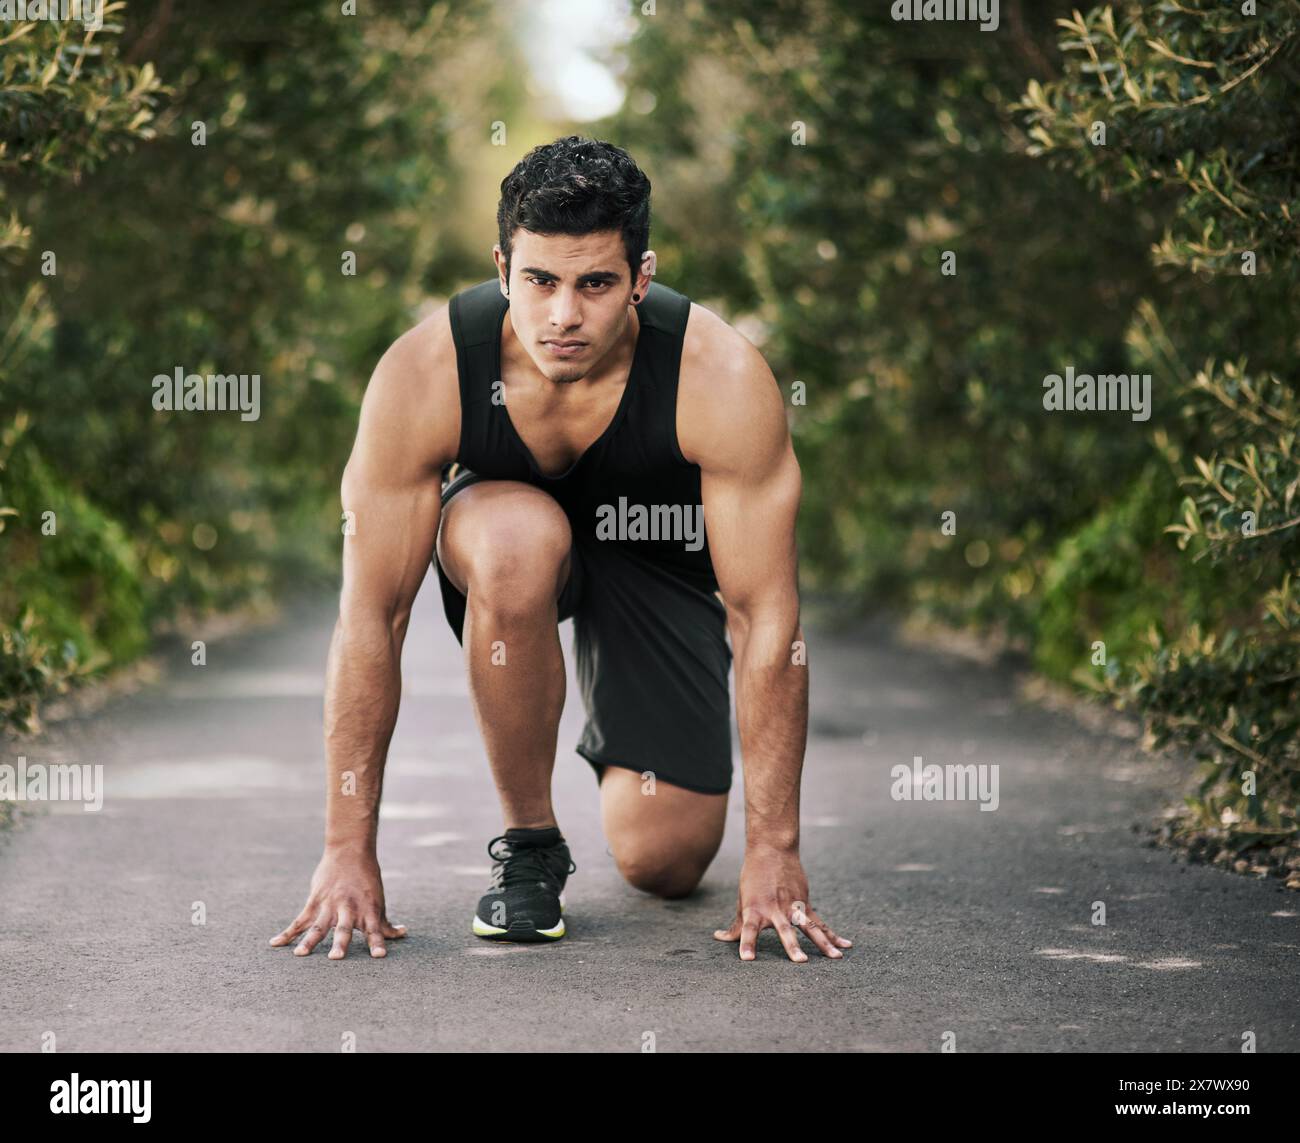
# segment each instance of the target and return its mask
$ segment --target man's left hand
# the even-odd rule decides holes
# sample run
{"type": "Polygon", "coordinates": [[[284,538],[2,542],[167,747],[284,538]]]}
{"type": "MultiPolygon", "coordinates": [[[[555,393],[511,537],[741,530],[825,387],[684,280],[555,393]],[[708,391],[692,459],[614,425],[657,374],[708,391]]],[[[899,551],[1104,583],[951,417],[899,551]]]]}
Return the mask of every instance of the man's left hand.
{"type": "Polygon", "coordinates": [[[808,883],[797,852],[777,848],[747,847],[741,873],[736,917],[730,929],[714,931],[714,938],[721,941],[739,941],[740,960],[756,959],[756,938],[767,926],[775,928],[790,959],[799,962],[809,959],[799,946],[797,930],[802,930],[828,958],[842,958],[840,949],[852,947],[851,940],[837,936],[818,916],[808,903],[808,883]]]}

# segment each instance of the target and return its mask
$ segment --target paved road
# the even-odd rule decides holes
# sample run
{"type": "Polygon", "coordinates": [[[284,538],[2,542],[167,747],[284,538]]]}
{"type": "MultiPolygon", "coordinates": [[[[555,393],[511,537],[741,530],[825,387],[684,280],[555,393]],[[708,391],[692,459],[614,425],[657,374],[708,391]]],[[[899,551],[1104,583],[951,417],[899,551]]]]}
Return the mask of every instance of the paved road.
{"type": "Polygon", "coordinates": [[[302,907],[323,827],[322,670],[333,619],[332,602],[296,605],[276,628],[210,645],[206,668],[173,658],[156,688],[114,701],[58,748],[28,746],[29,762],[103,763],[108,791],[102,812],[47,804],[0,845],[0,1050],[35,1051],[48,1031],[61,1051],[337,1050],[350,1032],[359,1051],[514,1049],[640,1051],[650,1031],[659,1050],[937,1051],[950,1031],[959,1051],[1239,1051],[1242,1032],[1254,1031],[1260,1052],[1300,1050],[1300,907],[1279,885],[1185,864],[1143,844],[1131,825],[1169,800],[1185,769],[1141,761],[1131,740],[1089,732],[1066,716],[1022,704],[1007,673],[897,644],[881,626],[809,620],[813,712],[803,798],[804,855],[817,909],[856,945],[842,961],[788,962],[770,930],[751,964],[709,935],[731,919],[744,834],[738,774],[723,850],[693,897],[666,903],[626,886],[605,850],[592,771],[573,751],[582,717],[572,676],[556,775],[556,808],[578,866],[567,890],[569,937],[555,946],[501,946],[474,939],[467,924],[491,863],[484,849],[502,823],[468,702],[461,660],[430,579],[420,595],[404,655],[405,697],[390,755],[380,847],[391,916],[411,929],[383,961],[361,955],[297,958],[266,943],[302,907]],[[893,801],[889,768],[919,755],[928,763],[998,765],[999,809],[987,813],[970,801],[893,801]],[[1090,924],[1096,900],[1106,903],[1106,926],[1090,924]],[[206,924],[191,924],[195,901],[206,908],[206,924]]]}

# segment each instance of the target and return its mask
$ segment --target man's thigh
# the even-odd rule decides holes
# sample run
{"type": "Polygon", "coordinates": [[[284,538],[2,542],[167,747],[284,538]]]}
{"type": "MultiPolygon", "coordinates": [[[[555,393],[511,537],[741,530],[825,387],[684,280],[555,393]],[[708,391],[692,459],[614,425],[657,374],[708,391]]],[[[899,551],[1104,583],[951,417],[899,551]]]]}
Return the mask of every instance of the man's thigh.
{"type": "Polygon", "coordinates": [[[609,848],[623,876],[636,887],[665,896],[682,896],[696,885],[716,855],[723,837],[729,794],[701,794],[663,781],[644,779],[640,772],[613,765],[601,766],[600,789],[602,823],[609,848]]]}

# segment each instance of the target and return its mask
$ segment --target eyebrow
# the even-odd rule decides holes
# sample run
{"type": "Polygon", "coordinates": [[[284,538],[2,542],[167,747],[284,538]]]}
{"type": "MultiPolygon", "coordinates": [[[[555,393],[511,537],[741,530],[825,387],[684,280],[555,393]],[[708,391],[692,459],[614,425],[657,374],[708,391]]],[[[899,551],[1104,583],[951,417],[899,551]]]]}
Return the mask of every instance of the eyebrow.
{"type": "MultiPolygon", "coordinates": [[[[593,271],[578,275],[579,281],[601,281],[611,283],[621,282],[621,274],[610,271],[593,271]]],[[[536,267],[523,267],[520,273],[540,277],[550,281],[557,282],[561,280],[557,275],[536,267]]]]}

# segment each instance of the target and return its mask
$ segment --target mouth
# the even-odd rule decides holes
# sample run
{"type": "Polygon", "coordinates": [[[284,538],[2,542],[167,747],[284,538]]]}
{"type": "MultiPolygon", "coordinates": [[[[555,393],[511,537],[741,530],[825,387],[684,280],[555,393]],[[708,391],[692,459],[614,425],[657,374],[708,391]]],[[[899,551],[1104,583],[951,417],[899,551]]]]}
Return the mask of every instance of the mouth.
{"type": "Polygon", "coordinates": [[[587,343],[581,341],[563,340],[549,340],[543,343],[555,354],[559,356],[574,356],[586,347],[587,343]]]}

